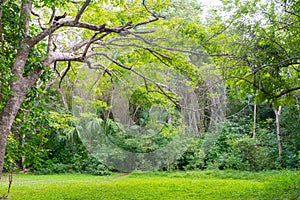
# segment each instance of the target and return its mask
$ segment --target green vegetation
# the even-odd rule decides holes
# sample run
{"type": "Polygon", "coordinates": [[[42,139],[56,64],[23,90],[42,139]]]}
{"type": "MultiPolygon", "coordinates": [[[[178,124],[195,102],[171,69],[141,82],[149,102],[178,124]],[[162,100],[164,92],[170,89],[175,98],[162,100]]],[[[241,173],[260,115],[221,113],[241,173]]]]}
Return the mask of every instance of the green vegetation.
{"type": "MultiPolygon", "coordinates": [[[[14,178],[14,183],[10,197],[11,200],[26,199],[44,200],[57,199],[139,199],[236,199],[300,199],[300,172],[282,171],[283,172],[274,171],[269,171],[256,173],[232,171],[187,171],[185,172],[136,172],[129,174],[115,174],[111,176],[73,175],[16,175],[14,178]]],[[[1,182],[1,191],[5,191],[5,184],[1,182]]]]}
{"type": "MultiPolygon", "coordinates": [[[[16,172],[10,195],[12,199],[227,199],[299,199],[300,138],[300,0],[223,0],[221,5],[213,8],[204,14],[202,4],[196,0],[0,0],[0,175],[16,172]],[[148,171],[144,173],[116,174],[133,171],[148,171]],[[18,172],[31,174],[21,176],[18,172]]],[[[1,190],[5,190],[7,182],[6,177],[1,182],[1,190]]]]}

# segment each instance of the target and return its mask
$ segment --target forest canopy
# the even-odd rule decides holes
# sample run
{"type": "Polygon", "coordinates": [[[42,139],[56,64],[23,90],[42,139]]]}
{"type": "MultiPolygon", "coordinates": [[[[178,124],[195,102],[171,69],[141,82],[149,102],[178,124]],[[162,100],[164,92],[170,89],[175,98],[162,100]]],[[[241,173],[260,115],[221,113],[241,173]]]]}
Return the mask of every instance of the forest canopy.
{"type": "Polygon", "coordinates": [[[271,1],[226,0],[221,4],[203,12],[203,5],[197,1],[155,0],[94,0],[76,1],[2,0],[0,8],[0,35],[1,39],[0,72],[0,177],[3,171],[20,170],[43,174],[74,172],[97,174],[106,174],[113,170],[120,171],[170,169],[233,169],[254,171],[273,169],[299,169],[300,159],[299,94],[300,88],[300,49],[300,2],[291,0],[271,1]]]}

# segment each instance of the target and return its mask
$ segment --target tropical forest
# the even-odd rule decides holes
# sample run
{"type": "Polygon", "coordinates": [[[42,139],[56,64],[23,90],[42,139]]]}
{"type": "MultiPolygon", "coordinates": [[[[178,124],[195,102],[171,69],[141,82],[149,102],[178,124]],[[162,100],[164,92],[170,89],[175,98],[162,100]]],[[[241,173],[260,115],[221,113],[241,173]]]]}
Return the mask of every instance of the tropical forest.
{"type": "Polygon", "coordinates": [[[122,199],[126,200],[179,199],[205,200],[216,199],[264,199],[293,200],[300,199],[300,1],[295,0],[73,0],[0,0],[0,199],[23,200],[77,200],[122,199]]]}

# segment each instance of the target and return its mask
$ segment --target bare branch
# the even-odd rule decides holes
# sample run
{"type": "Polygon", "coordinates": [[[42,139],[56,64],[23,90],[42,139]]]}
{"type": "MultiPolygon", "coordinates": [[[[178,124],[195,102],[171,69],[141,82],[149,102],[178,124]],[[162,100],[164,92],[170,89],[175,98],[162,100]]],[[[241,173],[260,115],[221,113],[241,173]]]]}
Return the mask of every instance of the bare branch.
{"type": "Polygon", "coordinates": [[[83,13],[89,4],[91,0],[86,0],[86,1],[79,11],[78,12],[75,18],[74,22],[77,22],[75,23],[79,22],[80,19],[83,13]]]}
{"type": "Polygon", "coordinates": [[[154,17],[158,19],[159,18],[163,16],[157,15],[153,12],[149,10],[151,9],[147,9],[149,8],[147,7],[145,1],[147,0],[143,0],[142,3],[142,4],[148,13],[149,13],[154,17]]]}
{"type": "Polygon", "coordinates": [[[135,34],[147,34],[154,33],[157,31],[153,30],[149,30],[147,31],[134,31],[135,34]]]}
{"type": "Polygon", "coordinates": [[[67,16],[67,12],[66,11],[63,15],[55,16],[53,20],[53,22],[57,22],[56,23],[61,19],[65,18],[67,16]]]}
{"type": "Polygon", "coordinates": [[[71,67],[71,61],[68,61],[68,65],[66,69],[61,77],[59,84],[59,88],[61,88],[61,83],[63,79],[66,75],[70,69],[71,67]]]}
{"type": "Polygon", "coordinates": [[[143,22],[138,23],[134,25],[133,25],[127,29],[130,29],[143,25],[155,22],[156,21],[160,19],[158,18],[154,18],[154,19],[143,22]]]}
{"type": "Polygon", "coordinates": [[[55,61],[54,60],[53,69],[57,74],[60,78],[61,76],[61,75],[59,71],[57,69],[57,62],[55,61]]]}
{"type": "Polygon", "coordinates": [[[300,87],[296,87],[294,88],[288,89],[281,92],[277,95],[276,94],[276,98],[278,98],[285,95],[290,93],[294,91],[300,90],[300,87]]]}
{"type": "MultiPolygon", "coordinates": [[[[101,41],[99,40],[104,38],[103,37],[99,39],[93,41],[94,44],[98,44],[102,46],[107,46],[105,45],[113,44],[111,43],[115,41],[130,40],[138,40],[140,39],[129,37],[131,38],[127,37],[124,37],[114,38],[110,40],[105,41],[101,41]]],[[[82,41],[76,44],[73,47],[69,48],[73,51],[76,51],[89,43],[92,40],[85,40],[83,41],[82,41]]],[[[156,32],[154,31],[140,31],[142,32],[137,31],[133,33],[142,34],[146,34],[156,32]]]]}
{"type": "Polygon", "coordinates": [[[97,41],[102,39],[110,33],[108,33],[102,34],[100,37],[96,38],[96,36],[100,33],[98,32],[93,35],[95,36],[92,36],[87,44],[85,49],[82,55],[82,57],[85,57],[91,44],[97,41]]]}
{"type": "Polygon", "coordinates": [[[42,26],[40,15],[36,13],[32,10],[31,13],[38,18],[38,22],[41,29],[44,30],[47,28],[43,27],[43,24],[42,26]]]}
{"type": "Polygon", "coordinates": [[[104,71],[106,73],[111,77],[114,77],[118,79],[121,83],[125,85],[125,84],[118,76],[118,75],[111,70],[107,68],[107,67],[100,63],[98,63],[93,66],[90,61],[86,59],[85,62],[87,64],[88,68],[93,69],[100,69],[104,71]]]}
{"type": "MultiPolygon", "coordinates": [[[[31,48],[33,46],[49,35],[53,33],[57,30],[62,27],[73,27],[87,29],[93,31],[98,31],[99,33],[103,32],[110,33],[120,33],[136,27],[151,23],[159,19],[160,18],[156,18],[156,19],[146,21],[135,24],[133,24],[129,22],[125,25],[112,28],[106,28],[106,24],[103,24],[99,26],[87,23],[79,22],[80,21],[70,20],[60,21],[56,23],[54,23],[48,28],[44,30],[36,36],[29,39],[27,43],[31,48]]],[[[86,1],[86,3],[88,2],[90,1],[86,1]]]]}
{"type": "Polygon", "coordinates": [[[124,44],[110,43],[109,45],[121,47],[134,47],[142,49],[149,51],[149,52],[160,56],[161,57],[166,59],[171,60],[170,58],[165,55],[164,55],[161,53],[149,47],[139,45],[135,44],[124,44]]]}
{"type": "MultiPolygon", "coordinates": [[[[105,30],[105,28],[106,24],[103,24],[99,26],[91,24],[79,22],[71,21],[65,21],[61,23],[61,26],[75,27],[80,28],[88,29],[92,31],[100,31],[104,32],[105,30]]],[[[109,31],[112,32],[114,31],[109,31]]],[[[113,30],[112,28],[111,30],[113,30]]]]}
{"type": "Polygon", "coordinates": [[[190,50],[186,50],[175,48],[168,47],[162,46],[156,43],[150,41],[143,37],[139,35],[134,33],[135,32],[127,31],[131,34],[134,35],[134,36],[147,44],[152,45],[150,46],[155,46],[160,48],[163,49],[170,51],[175,51],[185,53],[193,54],[203,56],[229,56],[229,54],[209,54],[201,53],[194,51],[190,50]]]}
{"type": "Polygon", "coordinates": [[[54,18],[55,16],[56,10],[55,7],[52,11],[52,13],[50,18],[48,24],[52,24],[54,18]]]}
{"type": "Polygon", "coordinates": [[[166,61],[171,62],[172,59],[165,55],[151,48],[139,45],[133,44],[121,44],[111,43],[110,45],[114,46],[123,47],[134,47],[146,50],[148,51],[162,63],[167,66],[170,67],[170,63],[169,65],[165,60],[168,60],[166,61]]]}
{"type": "Polygon", "coordinates": [[[299,18],[300,18],[300,15],[294,12],[290,11],[289,11],[285,9],[285,12],[295,16],[299,18]]]}
{"type": "Polygon", "coordinates": [[[112,58],[108,55],[106,53],[100,52],[94,52],[90,54],[87,56],[87,58],[93,56],[98,55],[103,56],[118,66],[119,66],[125,69],[130,70],[133,68],[126,66],[112,58]]]}
{"type": "Polygon", "coordinates": [[[89,40],[86,40],[82,41],[74,45],[71,49],[71,51],[75,52],[76,51],[84,46],[89,43],[89,40]]]}
{"type": "Polygon", "coordinates": [[[84,62],[84,60],[81,55],[78,55],[74,53],[62,53],[54,52],[50,52],[48,56],[44,58],[42,62],[44,66],[49,66],[56,61],[73,61],[84,62]]]}

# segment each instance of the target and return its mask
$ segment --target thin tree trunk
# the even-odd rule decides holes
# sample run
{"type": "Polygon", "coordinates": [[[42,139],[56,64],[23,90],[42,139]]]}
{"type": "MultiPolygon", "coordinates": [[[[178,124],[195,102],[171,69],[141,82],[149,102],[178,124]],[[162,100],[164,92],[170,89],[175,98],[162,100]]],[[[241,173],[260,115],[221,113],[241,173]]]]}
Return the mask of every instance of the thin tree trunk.
{"type": "MultiPolygon", "coordinates": [[[[23,154],[21,158],[21,163],[22,171],[26,172],[25,171],[26,167],[24,163],[25,163],[25,161],[26,157],[24,153],[23,154]]],[[[22,149],[24,149],[25,143],[25,134],[22,134],[21,139],[21,143],[22,149]]]]}
{"type": "Polygon", "coordinates": [[[281,108],[283,107],[279,106],[278,108],[274,108],[274,110],[276,118],[276,132],[277,136],[278,148],[278,154],[280,162],[281,165],[282,163],[282,142],[281,138],[280,125],[280,120],[281,108]]]}
{"type": "Polygon", "coordinates": [[[257,106],[255,102],[254,104],[253,119],[253,139],[255,139],[256,135],[256,128],[257,114],[257,106]]]}
{"type": "Polygon", "coordinates": [[[58,92],[60,93],[62,99],[62,103],[63,103],[65,109],[68,110],[69,110],[69,107],[66,99],[64,95],[64,93],[61,88],[58,88],[58,92]]]}

